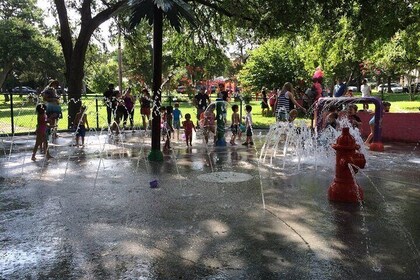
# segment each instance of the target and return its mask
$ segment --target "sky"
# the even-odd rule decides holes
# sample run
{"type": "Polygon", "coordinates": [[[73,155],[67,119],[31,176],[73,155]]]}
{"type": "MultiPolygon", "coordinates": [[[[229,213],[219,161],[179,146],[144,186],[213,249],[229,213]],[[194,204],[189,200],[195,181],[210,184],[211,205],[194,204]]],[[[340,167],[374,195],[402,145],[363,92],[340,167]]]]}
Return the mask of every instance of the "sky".
{"type": "Polygon", "coordinates": [[[48,2],[48,0],[38,0],[37,2],[37,6],[43,10],[46,16],[45,18],[44,16],[44,23],[48,26],[50,27],[54,25],[55,21],[53,16],[47,13],[47,10],[50,5],[48,2]]]}

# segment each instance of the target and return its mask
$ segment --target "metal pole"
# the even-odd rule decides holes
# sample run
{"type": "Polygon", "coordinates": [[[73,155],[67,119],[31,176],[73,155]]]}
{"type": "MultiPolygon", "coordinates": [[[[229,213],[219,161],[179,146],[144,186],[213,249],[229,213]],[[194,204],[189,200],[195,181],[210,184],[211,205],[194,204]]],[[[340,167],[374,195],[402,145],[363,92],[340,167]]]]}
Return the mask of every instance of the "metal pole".
{"type": "Polygon", "coordinates": [[[13,103],[13,95],[11,91],[10,96],[10,103],[11,119],[11,130],[13,136],[15,132],[14,127],[14,118],[13,103]]]}
{"type": "Polygon", "coordinates": [[[122,95],[123,90],[122,85],[122,55],[121,38],[121,28],[119,23],[118,26],[118,76],[119,90],[122,95]]]}
{"type": "Polygon", "coordinates": [[[243,107],[242,109],[243,104],[242,106],[243,102],[242,98],[240,98],[240,120],[242,120],[242,111],[243,107]]]}
{"type": "Polygon", "coordinates": [[[95,99],[96,111],[96,116],[97,130],[99,130],[99,117],[98,102],[98,98],[96,95],[95,99]]]}

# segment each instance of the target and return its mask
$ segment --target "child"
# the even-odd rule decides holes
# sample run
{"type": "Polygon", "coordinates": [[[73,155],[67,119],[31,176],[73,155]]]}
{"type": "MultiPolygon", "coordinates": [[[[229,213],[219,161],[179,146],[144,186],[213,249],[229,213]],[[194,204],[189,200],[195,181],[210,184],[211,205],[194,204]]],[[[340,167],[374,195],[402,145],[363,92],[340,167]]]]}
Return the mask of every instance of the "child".
{"type": "Polygon", "coordinates": [[[171,133],[175,131],[174,130],[172,126],[173,117],[172,113],[173,111],[173,107],[171,106],[167,106],[166,109],[166,113],[165,120],[164,124],[166,132],[166,139],[164,147],[164,150],[168,150],[171,149],[170,144],[171,137],[171,133]]]}
{"type": "Polygon", "coordinates": [[[43,145],[45,155],[47,159],[53,158],[52,157],[49,153],[47,137],[47,129],[49,125],[48,126],[47,119],[46,110],[43,104],[39,104],[36,106],[37,118],[36,139],[33,151],[31,160],[34,161],[36,160],[36,157],[35,157],[38,147],[42,148],[43,145]]]}
{"type": "MultiPolygon", "coordinates": [[[[182,114],[180,110],[179,109],[179,103],[175,103],[175,109],[173,111],[173,128],[177,130],[177,141],[179,141],[180,121],[181,117],[182,119],[182,114]]],[[[175,132],[174,134],[174,139],[175,137],[175,132]]]]}
{"type": "MultiPolygon", "coordinates": [[[[372,140],[374,135],[375,121],[375,116],[374,116],[370,119],[369,123],[370,129],[370,133],[364,143],[365,145],[369,145],[370,141],[372,140]]],[[[384,112],[388,112],[390,111],[391,103],[387,102],[383,102],[384,112]]]]}
{"type": "Polygon", "coordinates": [[[214,113],[215,105],[213,104],[209,106],[203,114],[203,122],[204,134],[206,145],[208,142],[209,133],[212,132],[214,136],[215,134],[215,118],[216,118],[214,113]]]}
{"type": "Polygon", "coordinates": [[[252,106],[250,105],[246,105],[245,109],[247,113],[245,117],[246,136],[246,142],[245,142],[241,145],[247,145],[245,146],[252,145],[250,146],[254,145],[252,135],[253,137],[252,124],[252,116],[251,112],[252,110],[252,106]]]}
{"type": "Polygon", "coordinates": [[[76,145],[78,148],[79,144],[79,140],[81,136],[82,146],[83,148],[84,144],[84,140],[86,131],[86,128],[89,129],[86,112],[86,107],[87,106],[83,105],[80,107],[80,111],[76,114],[75,119],[73,123],[74,127],[76,130],[76,145]]]}
{"type": "Polygon", "coordinates": [[[362,122],[359,116],[357,116],[357,112],[358,108],[357,105],[353,104],[349,104],[347,108],[347,116],[350,122],[353,127],[354,128],[358,128],[361,124],[362,122]]]}
{"type": "Polygon", "coordinates": [[[239,108],[237,104],[236,104],[232,106],[232,109],[233,111],[231,119],[232,123],[231,127],[232,135],[230,142],[231,145],[236,145],[235,140],[240,131],[239,124],[240,126],[240,117],[238,113],[239,108]]]}
{"type": "Polygon", "coordinates": [[[332,127],[333,129],[337,129],[338,120],[337,122],[338,117],[338,113],[336,112],[332,112],[328,114],[326,120],[325,128],[328,127],[332,127]]]}
{"type": "Polygon", "coordinates": [[[165,136],[167,135],[166,118],[166,107],[162,106],[161,108],[160,106],[159,112],[161,117],[161,121],[160,123],[161,127],[161,131],[162,141],[165,141],[165,136]]]}
{"type": "Polygon", "coordinates": [[[191,120],[191,116],[188,112],[185,116],[185,120],[186,119],[183,123],[184,131],[186,139],[187,146],[192,146],[192,130],[196,131],[195,125],[194,124],[191,120]]]}
{"type": "Polygon", "coordinates": [[[338,111],[336,106],[334,105],[329,105],[328,109],[327,111],[323,113],[322,120],[323,118],[323,123],[322,127],[326,129],[329,125],[330,126],[335,129],[337,128],[338,111]]]}
{"type": "Polygon", "coordinates": [[[348,89],[346,93],[345,92],[345,97],[353,97],[353,93],[352,89],[348,89]]]}
{"type": "Polygon", "coordinates": [[[289,113],[288,122],[291,123],[296,119],[298,115],[298,111],[296,109],[292,109],[289,113]]]}
{"type": "MultiPolygon", "coordinates": [[[[269,104],[269,105],[271,109],[271,113],[269,114],[274,115],[275,107],[277,96],[277,89],[275,88],[271,91],[270,96],[268,100],[269,104]]],[[[270,109],[268,109],[268,112],[270,112],[270,109]]]]}

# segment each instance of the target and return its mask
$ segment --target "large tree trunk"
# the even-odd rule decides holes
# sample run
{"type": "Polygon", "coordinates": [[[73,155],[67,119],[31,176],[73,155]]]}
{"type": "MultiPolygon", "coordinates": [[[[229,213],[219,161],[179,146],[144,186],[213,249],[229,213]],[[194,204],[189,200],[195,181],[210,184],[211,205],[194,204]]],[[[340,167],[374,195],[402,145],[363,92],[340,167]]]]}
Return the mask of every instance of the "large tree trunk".
{"type": "Polygon", "coordinates": [[[67,11],[64,0],[54,0],[56,7],[60,25],[60,35],[59,40],[61,44],[65,61],[66,69],[65,77],[66,77],[68,88],[69,101],[68,116],[68,127],[70,128],[77,112],[78,112],[81,104],[82,87],[83,85],[85,56],[90,39],[94,31],[104,22],[113,16],[127,1],[119,1],[100,12],[96,16],[92,18],[91,6],[92,2],[91,0],[84,0],[79,11],[81,16],[80,31],[77,38],[72,37],[67,11]],[[73,41],[75,42],[73,46],[73,41]]]}
{"type": "Polygon", "coordinates": [[[68,128],[71,128],[76,115],[80,108],[81,104],[81,99],[83,83],[84,72],[83,71],[83,63],[79,60],[75,58],[72,58],[70,66],[70,71],[71,75],[66,75],[68,86],[68,99],[69,97],[68,106],[68,128]]]}
{"type": "Polygon", "coordinates": [[[68,83],[68,95],[69,99],[68,108],[68,128],[71,128],[74,120],[77,113],[80,109],[83,84],[84,72],[84,65],[86,53],[89,43],[91,37],[93,33],[90,26],[86,26],[84,29],[83,25],[75,45],[69,63],[66,74],[66,78],[68,83]]]}

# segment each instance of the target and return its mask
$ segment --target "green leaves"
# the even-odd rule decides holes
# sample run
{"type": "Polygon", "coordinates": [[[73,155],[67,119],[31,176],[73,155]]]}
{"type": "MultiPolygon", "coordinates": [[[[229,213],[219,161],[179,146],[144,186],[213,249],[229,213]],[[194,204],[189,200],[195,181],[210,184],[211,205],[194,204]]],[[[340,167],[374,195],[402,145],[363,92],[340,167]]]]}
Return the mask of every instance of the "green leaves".
{"type": "Polygon", "coordinates": [[[246,64],[239,74],[239,79],[243,85],[257,90],[263,87],[277,87],[287,82],[294,82],[298,79],[306,76],[302,62],[299,58],[291,41],[287,38],[269,40],[259,47],[251,52],[246,64]]]}
{"type": "MultiPolygon", "coordinates": [[[[50,37],[42,35],[38,29],[24,20],[17,17],[0,20],[0,72],[6,72],[0,77],[5,77],[10,70],[14,70],[20,74],[20,78],[27,80],[35,80],[44,79],[46,75],[57,77],[56,72],[61,70],[63,60],[59,49],[58,42],[50,37]]],[[[0,79],[0,87],[4,81],[0,79]]]]}

